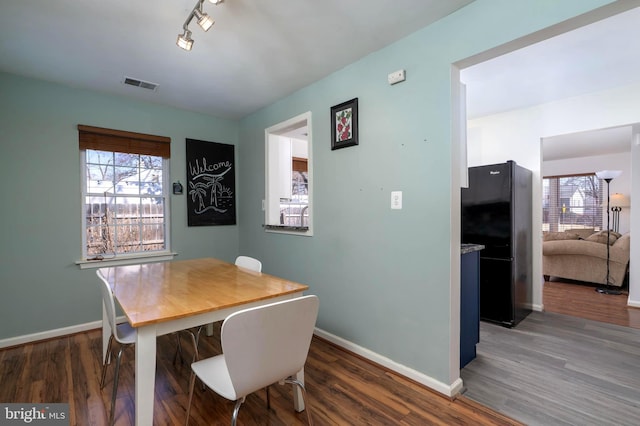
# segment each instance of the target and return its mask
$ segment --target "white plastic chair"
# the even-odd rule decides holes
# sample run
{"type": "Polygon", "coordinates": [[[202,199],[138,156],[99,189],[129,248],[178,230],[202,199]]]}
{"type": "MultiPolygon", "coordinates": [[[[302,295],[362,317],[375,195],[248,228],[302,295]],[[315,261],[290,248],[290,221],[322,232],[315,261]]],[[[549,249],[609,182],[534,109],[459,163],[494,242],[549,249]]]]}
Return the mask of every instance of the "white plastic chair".
{"type": "MultiPolygon", "coordinates": [[[[261,272],[262,268],[262,264],[260,260],[247,256],[238,256],[235,261],[235,265],[241,267],[257,272],[261,272]]],[[[194,354],[192,362],[199,360],[199,354],[198,347],[199,339],[203,326],[198,326],[195,330],[189,329],[184,330],[190,335],[194,349],[194,354]]],[[[174,357],[174,365],[179,354],[182,361],[182,349],[179,334],[177,337],[177,346],[176,353],[174,357]]]]}
{"type": "Polygon", "coordinates": [[[260,272],[262,271],[262,262],[257,259],[251,257],[245,256],[238,256],[235,261],[235,265],[241,267],[249,269],[253,271],[260,272]]]}
{"type": "Polygon", "coordinates": [[[284,382],[298,386],[301,390],[309,425],[312,425],[310,409],[305,400],[305,389],[303,384],[295,378],[296,373],[303,369],[308,353],[317,317],[319,304],[317,296],[311,295],[239,311],[224,319],[221,332],[222,354],[193,363],[186,423],[188,425],[196,375],[207,386],[223,397],[236,402],[231,423],[235,426],[240,407],[247,395],[277,382],[284,382]]]}
{"type": "Polygon", "coordinates": [[[100,279],[100,286],[103,302],[111,330],[111,334],[109,339],[105,358],[103,364],[100,385],[100,389],[104,388],[107,364],[111,363],[111,354],[113,339],[120,343],[120,348],[117,354],[111,402],[109,422],[110,426],[114,424],[115,404],[116,400],[120,366],[123,349],[128,345],[134,344],[136,340],[136,329],[130,326],[128,323],[116,324],[115,304],[112,291],[108,282],[99,270],[95,272],[100,279]]]}

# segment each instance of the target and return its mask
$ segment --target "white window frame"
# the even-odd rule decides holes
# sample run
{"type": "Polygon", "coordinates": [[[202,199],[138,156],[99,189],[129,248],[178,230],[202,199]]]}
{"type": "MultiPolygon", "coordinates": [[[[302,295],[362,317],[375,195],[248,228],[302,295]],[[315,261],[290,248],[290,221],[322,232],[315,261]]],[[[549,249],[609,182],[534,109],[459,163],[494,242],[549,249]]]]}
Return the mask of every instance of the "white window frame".
{"type": "Polygon", "coordinates": [[[312,116],[311,112],[306,112],[265,129],[265,199],[263,199],[265,215],[265,231],[269,232],[302,236],[313,236],[313,182],[312,139],[312,116]],[[273,162],[270,153],[270,141],[273,143],[273,137],[284,134],[291,130],[306,125],[307,129],[307,145],[308,155],[307,162],[308,168],[307,172],[308,178],[308,206],[306,211],[308,215],[308,226],[304,229],[293,227],[283,226],[275,222],[275,218],[269,216],[270,208],[273,210],[274,203],[280,204],[280,198],[273,195],[274,194],[273,187],[278,185],[275,181],[277,174],[271,170],[273,162]]]}
{"type": "Polygon", "coordinates": [[[161,261],[172,260],[177,253],[171,251],[171,241],[170,194],[169,190],[170,186],[170,159],[166,158],[162,158],[162,194],[164,209],[164,227],[165,249],[156,251],[121,254],[115,254],[111,256],[103,256],[103,258],[98,260],[91,260],[87,259],[86,246],[87,242],[86,237],[86,219],[85,221],[86,209],[87,186],[86,177],[86,150],[80,149],[80,156],[81,184],[81,232],[82,238],[81,255],[81,259],[75,262],[81,269],[94,268],[141,263],[153,261],[161,261]]]}

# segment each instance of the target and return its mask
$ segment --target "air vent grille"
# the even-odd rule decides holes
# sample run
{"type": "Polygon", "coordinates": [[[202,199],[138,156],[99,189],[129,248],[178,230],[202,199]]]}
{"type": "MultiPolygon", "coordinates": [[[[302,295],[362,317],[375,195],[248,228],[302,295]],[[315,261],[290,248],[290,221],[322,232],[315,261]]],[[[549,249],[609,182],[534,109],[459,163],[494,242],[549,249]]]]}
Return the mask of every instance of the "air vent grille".
{"type": "Polygon", "coordinates": [[[156,91],[156,90],[159,85],[159,84],[154,83],[140,80],[124,76],[123,84],[137,87],[149,90],[156,91]]]}

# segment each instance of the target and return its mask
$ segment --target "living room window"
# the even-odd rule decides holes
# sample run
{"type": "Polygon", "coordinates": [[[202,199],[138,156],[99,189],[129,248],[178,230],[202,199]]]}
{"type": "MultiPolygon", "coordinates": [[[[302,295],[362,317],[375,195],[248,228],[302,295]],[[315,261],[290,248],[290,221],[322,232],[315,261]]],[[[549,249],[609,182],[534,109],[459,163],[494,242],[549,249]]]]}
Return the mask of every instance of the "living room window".
{"type": "Polygon", "coordinates": [[[79,143],[81,156],[83,211],[83,259],[90,261],[164,253],[169,252],[168,187],[168,169],[170,150],[170,138],[79,125],[79,143]]]}
{"type": "Polygon", "coordinates": [[[603,201],[603,188],[602,181],[596,177],[595,173],[589,174],[543,177],[543,231],[560,232],[570,229],[587,228],[592,228],[596,231],[602,230],[603,214],[601,205],[603,201]]]}

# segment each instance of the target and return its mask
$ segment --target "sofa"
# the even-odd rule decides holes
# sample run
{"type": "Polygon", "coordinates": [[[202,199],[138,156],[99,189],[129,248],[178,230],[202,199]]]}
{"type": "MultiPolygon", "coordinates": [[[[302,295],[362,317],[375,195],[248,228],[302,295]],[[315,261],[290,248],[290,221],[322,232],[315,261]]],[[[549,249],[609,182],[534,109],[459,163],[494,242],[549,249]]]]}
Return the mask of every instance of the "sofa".
{"type": "MultiPolygon", "coordinates": [[[[570,230],[563,232],[548,232],[543,234],[543,274],[546,281],[551,277],[556,277],[599,284],[606,284],[607,266],[607,231],[579,230],[570,230]]],[[[609,250],[610,260],[609,285],[620,287],[624,284],[628,269],[630,257],[630,233],[622,234],[610,231],[609,250]]]]}

